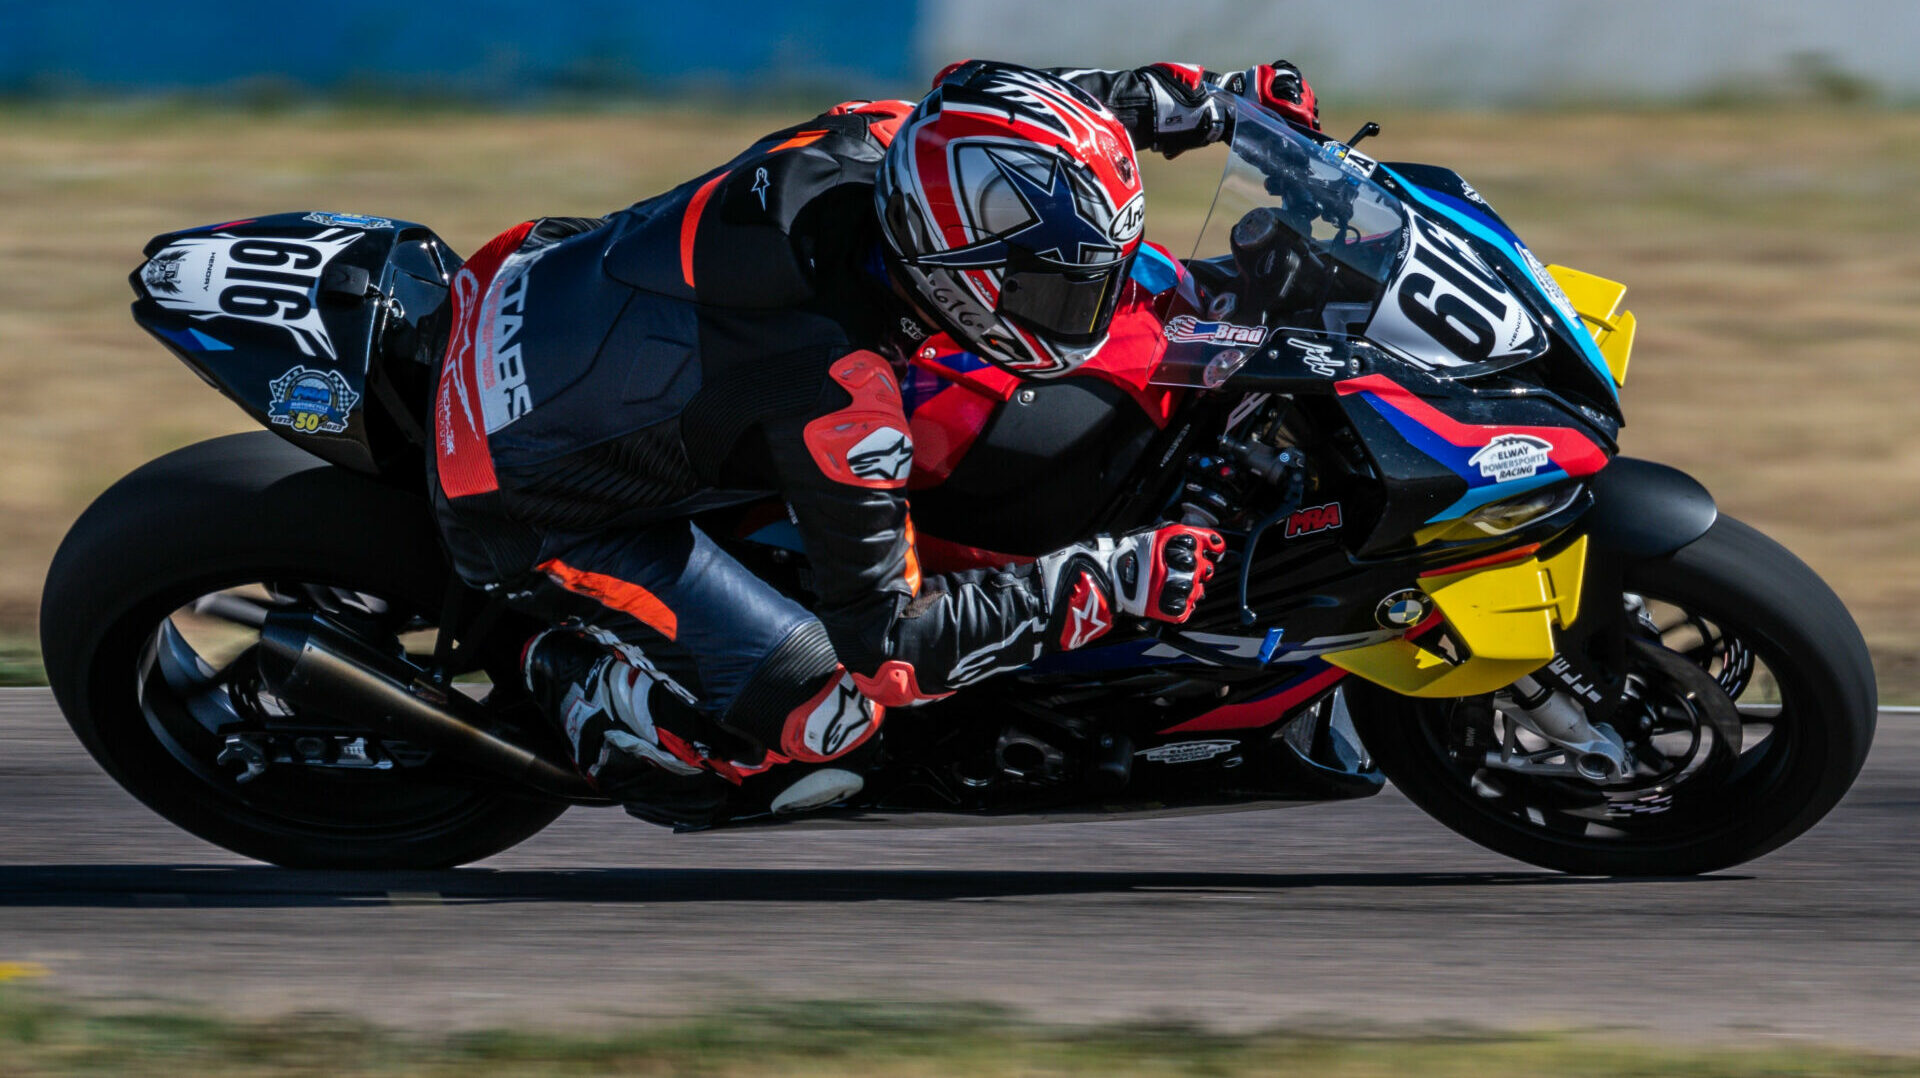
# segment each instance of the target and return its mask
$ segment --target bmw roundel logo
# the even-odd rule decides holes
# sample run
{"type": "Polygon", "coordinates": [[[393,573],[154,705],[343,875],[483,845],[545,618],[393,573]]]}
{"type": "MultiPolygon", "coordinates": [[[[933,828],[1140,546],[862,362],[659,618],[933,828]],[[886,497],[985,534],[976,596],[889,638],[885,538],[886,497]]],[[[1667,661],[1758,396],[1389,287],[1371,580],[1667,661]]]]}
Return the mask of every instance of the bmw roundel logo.
{"type": "Polygon", "coordinates": [[[1381,600],[1375,611],[1376,620],[1382,627],[1390,629],[1409,629],[1423,621],[1431,611],[1431,602],[1427,595],[1418,589],[1408,588],[1390,594],[1381,600]]]}

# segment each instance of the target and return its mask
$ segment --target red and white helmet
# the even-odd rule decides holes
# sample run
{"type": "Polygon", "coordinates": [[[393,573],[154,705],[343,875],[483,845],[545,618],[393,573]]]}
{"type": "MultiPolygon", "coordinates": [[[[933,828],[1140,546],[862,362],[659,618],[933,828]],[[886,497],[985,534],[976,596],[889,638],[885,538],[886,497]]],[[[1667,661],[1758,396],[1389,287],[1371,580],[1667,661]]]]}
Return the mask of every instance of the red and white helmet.
{"type": "Polygon", "coordinates": [[[876,185],[876,201],[892,271],[936,323],[980,357],[1022,376],[1048,378],[1070,373],[1102,345],[1144,228],[1144,202],[1134,150],[1125,127],[1100,101],[1067,81],[1016,65],[974,61],[950,71],[905,120],[886,151],[876,185]]]}

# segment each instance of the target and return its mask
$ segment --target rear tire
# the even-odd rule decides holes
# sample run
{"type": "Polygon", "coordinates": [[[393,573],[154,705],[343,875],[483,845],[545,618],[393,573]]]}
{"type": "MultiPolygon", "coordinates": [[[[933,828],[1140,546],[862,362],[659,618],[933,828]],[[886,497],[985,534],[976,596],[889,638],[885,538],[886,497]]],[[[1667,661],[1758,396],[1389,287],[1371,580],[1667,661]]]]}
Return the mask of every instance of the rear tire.
{"type": "MultiPolygon", "coordinates": [[[[1474,789],[1473,764],[1445,744],[1449,710],[1463,702],[1406,699],[1371,684],[1354,687],[1353,718],[1364,742],[1392,783],[1436,820],[1482,846],[1533,864],[1581,875],[1692,875],[1736,865],[1769,852],[1805,832],[1829,812],[1849,789],[1866,758],[1877,720],[1877,692],[1867,648],[1854,621],[1834,593],[1799,559],[1755,529],[1722,514],[1703,536],[1671,555],[1626,565],[1626,589],[1703,616],[1743,642],[1761,660],[1779,689],[1782,705],[1767,735],[1731,768],[1722,788],[1705,792],[1715,803],[1693,802],[1663,831],[1661,818],[1634,820],[1627,835],[1581,834],[1534,820],[1474,789]]],[[[1618,596],[1587,595],[1583,602],[1621,602],[1618,596]]]]}
{"type": "MultiPolygon", "coordinates": [[[[100,496],[74,525],[55,556],[42,596],[41,633],[45,665],[55,698],[81,742],[118,783],[169,821],[232,852],[289,868],[438,869],[489,857],[535,834],[566,810],[566,802],[465,783],[455,769],[382,773],[382,779],[412,787],[340,786],[342,796],[370,798],[337,821],[272,811],[229,781],[210,780],[177,758],[143,708],[140,671],[158,625],[184,604],[226,587],[259,581],[294,580],[337,586],[380,596],[430,615],[437,615],[448,576],[427,506],[418,495],[327,464],[267,432],[250,432],[204,442],[167,455],[133,472],[100,496]]],[[[323,783],[317,774],[289,781],[323,783]]]]}

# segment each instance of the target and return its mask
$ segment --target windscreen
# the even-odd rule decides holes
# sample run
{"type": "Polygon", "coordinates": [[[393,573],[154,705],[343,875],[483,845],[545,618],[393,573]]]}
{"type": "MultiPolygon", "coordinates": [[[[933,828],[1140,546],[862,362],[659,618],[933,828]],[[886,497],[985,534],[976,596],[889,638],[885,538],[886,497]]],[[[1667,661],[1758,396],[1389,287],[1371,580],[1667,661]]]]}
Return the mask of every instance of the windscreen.
{"type": "Polygon", "coordinates": [[[1220,186],[1193,253],[1195,260],[1232,255],[1232,230],[1256,210],[1269,209],[1319,252],[1379,282],[1385,282],[1400,252],[1406,219],[1398,198],[1368,178],[1374,163],[1337,143],[1318,144],[1262,110],[1238,102],[1234,130],[1220,186]]]}
{"type": "Polygon", "coordinates": [[[1408,217],[1398,198],[1369,178],[1374,163],[1337,143],[1318,144],[1264,111],[1236,99],[1234,132],[1220,185],[1193,251],[1193,259],[1211,264],[1215,284],[1206,296],[1192,297],[1206,319],[1180,316],[1168,324],[1168,349],[1153,379],[1160,384],[1218,386],[1272,334],[1320,340],[1358,335],[1373,309],[1372,294],[1389,280],[1405,247],[1408,217]],[[1271,306],[1283,300],[1296,304],[1313,301],[1310,322],[1289,318],[1285,326],[1269,326],[1271,306]],[[1349,283],[1338,297],[1328,299],[1325,282],[1336,275],[1349,283]],[[1365,284],[1365,301],[1354,301],[1354,283],[1365,284]]]}

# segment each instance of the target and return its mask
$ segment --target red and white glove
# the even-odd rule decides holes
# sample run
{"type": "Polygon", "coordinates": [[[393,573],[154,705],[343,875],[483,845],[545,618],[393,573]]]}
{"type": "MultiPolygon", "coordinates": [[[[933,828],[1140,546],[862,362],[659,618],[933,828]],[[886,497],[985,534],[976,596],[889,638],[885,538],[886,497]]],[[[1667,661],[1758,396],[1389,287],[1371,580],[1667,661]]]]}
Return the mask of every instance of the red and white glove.
{"type": "Polygon", "coordinates": [[[1054,650],[1074,650],[1107,633],[1117,613],[1178,624],[1186,621],[1202,597],[1226,543],[1213,529],[1167,523],[1118,537],[1104,536],[1039,558],[1047,593],[1052,599],[1048,647],[1054,650]]]}
{"type": "Polygon", "coordinates": [[[1297,66],[1289,61],[1277,60],[1271,64],[1254,66],[1237,75],[1239,86],[1229,85],[1230,90],[1258,102],[1291,122],[1315,131],[1321,130],[1316,95],[1297,66]]]}

